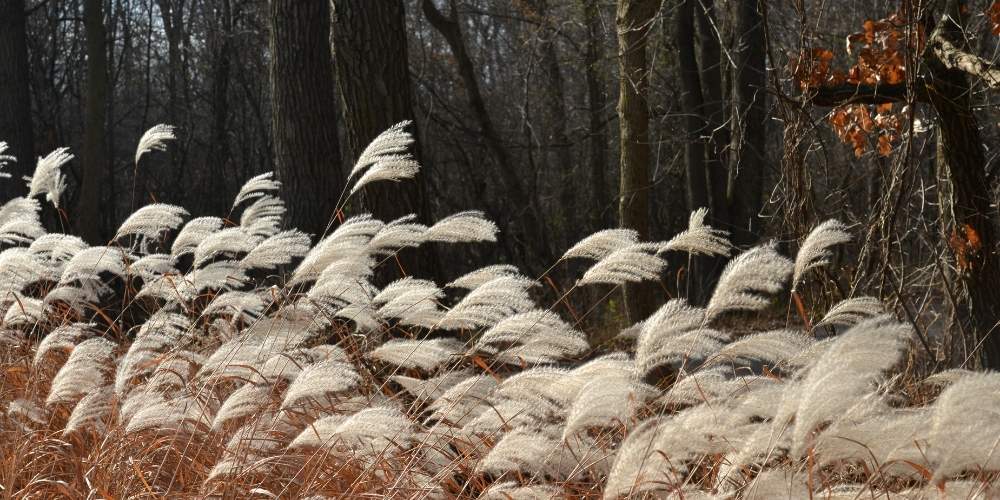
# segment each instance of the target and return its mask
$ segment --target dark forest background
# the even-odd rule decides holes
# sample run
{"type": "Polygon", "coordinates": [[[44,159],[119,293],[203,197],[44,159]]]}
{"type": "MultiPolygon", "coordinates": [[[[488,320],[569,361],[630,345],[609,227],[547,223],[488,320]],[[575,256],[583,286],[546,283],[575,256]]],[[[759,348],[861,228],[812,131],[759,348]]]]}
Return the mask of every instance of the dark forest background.
{"type": "MultiPolygon", "coordinates": [[[[50,213],[49,230],[77,231],[91,243],[104,243],[134,208],[153,200],[185,206],[193,215],[230,213],[229,202],[246,179],[272,169],[283,183],[290,224],[317,236],[324,232],[355,158],[376,134],[402,120],[413,120],[423,169],[415,181],[369,190],[346,208],[347,215],[369,211],[386,220],[414,212],[425,223],[460,210],[482,209],[503,229],[499,246],[403,257],[408,272],[448,277],[499,259],[538,276],[574,242],[599,229],[620,226],[637,229],[644,239],[665,239],[685,228],[690,211],[708,206],[712,225],[727,230],[742,249],[770,239],[791,248],[817,223],[833,217],[853,226],[858,242],[817,287],[832,301],[867,293],[888,301],[932,343],[939,361],[960,364],[982,351],[986,364],[1000,366],[1000,335],[990,335],[1000,319],[1000,264],[996,200],[1000,73],[992,64],[1000,50],[1000,5],[986,1],[557,0],[0,0],[0,136],[19,160],[1,189],[7,198],[27,192],[20,178],[31,173],[35,157],[68,145],[77,157],[68,167],[69,188],[60,213],[50,213]],[[167,152],[134,162],[135,143],[146,129],[161,122],[178,126],[178,139],[167,152]]],[[[696,302],[721,266],[718,261],[675,261],[659,286],[627,290],[623,316],[639,316],[669,296],[688,293],[696,302]]],[[[553,286],[570,286],[571,269],[560,267],[553,286]]]]}

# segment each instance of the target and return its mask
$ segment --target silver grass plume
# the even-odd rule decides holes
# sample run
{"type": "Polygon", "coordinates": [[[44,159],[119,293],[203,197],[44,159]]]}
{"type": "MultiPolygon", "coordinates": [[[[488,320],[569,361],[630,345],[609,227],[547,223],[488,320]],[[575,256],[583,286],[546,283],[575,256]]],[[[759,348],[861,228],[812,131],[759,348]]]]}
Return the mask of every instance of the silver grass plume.
{"type": "Polygon", "coordinates": [[[616,250],[630,246],[638,243],[638,233],[632,229],[617,228],[601,230],[584,238],[563,254],[562,259],[575,258],[582,258],[600,261],[616,250]]]}
{"type": "MultiPolygon", "coordinates": [[[[825,422],[837,419],[842,413],[857,403],[862,396],[872,391],[876,379],[897,362],[912,333],[911,327],[897,322],[890,315],[882,315],[859,323],[837,338],[816,364],[812,366],[803,381],[802,391],[795,414],[795,425],[792,433],[794,454],[798,455],[804,450],[811,432],[825,422]]],[[[785,425],[784,421],[775,425],[785,425]]]]}
{"type": "Polygon", "coordinates": [[[424,233],[424,241],[450,243],[496,242],[496,235],[498,231],[496,224],[486,218],[483,212],[474,210],[461,212],[448,216],[429,227],[424,233]]]}
{"type": "Polygon", "coordinates": [[[795,290],[807,271],[819,267],[828,265],[833,255],[831,248],[836,245],[846,243],[851,240],[851,236],[847,231],[847,227],[835,219],[830,219],[815,227],[806,238],[802,244],[796,256],[792,285],[792,292],[795,290]]]}
{"type": "Polygon", "coordinates": [[[668,251],[679,251],[697,255],[706,255],[729,256],[732,250],[732,246],[728,239],[728,232],[713,228],[703,222],[708,212],[708,208],[699,208],[690,214],[688,229],[676,235],[672,238],[659,249],[660,253],[668,251]]]}
{"type": "Polygon", "coordinates": [[[378,255],[388,255],[402,248],[417,247],[425,241],[425,234],[428,228],[424,225],[414,222],[416,218],[415,214],[410,214],[385,224],[370,240],[368,246],[372,253],[378,255]]]}
{"type": "Polygon", "coordinates": [[[135,164],[138,164],[141,157],[147,153],[154,151],[166,151],[166,142],[176,140],[175,131],[175,127],[164,124],[158,124],[147,130],[142,136],[137,146],[135,157],[135,164]]]}
{"type": "Polygon", "coordinates": [[[884,313],[884,307],[879,299],[872,297],[863,296],[843,300],[831,307],[824,317],[814,325],[814,328],[822,326],[835,325],[851,326],[863,320],[884,313]]]}
{"type": "Polygon", "coordinates": [[[374,407],[365,409],[348,417],[338,416],[325,417],[315,422],[292,441],[288,448],[334,448],[344,446],[359,452],[378,454],[392,448],[408,445],[416,440],[416,431],[414,423],[403,413],[396,408],[386,407],[374,407]]]}
{"type": "Polygon", "coordinates": [[[77,403],[70,415],[68,420],[63,429],[62,434],[64,436],[90,429],[101,436],[106,430],[106,424],[112,411],[112,407],[114,399],[114,391],[112,385],[106,385],[89,392],[77,403]]]}
{"type": "Polygon", "coordinates": [[[414,141],[412,135],[404,130],[412,122],[407,120],[396,124],[381,133],[367,145],[365,149],[358,158],[348,177],[352,178],[363,170],[383,160],[391,160],[406,156],[410,146],[414,141]]]}
{"type": "Polygon", "coordinates": [[[424,340],[394,339],[385,342],[367,355],[372,358],[396,366],[409,369],[418,368],[427,371],[433,370],[451,361],[464,352],[464,343],[455,339],[439,338],[424,340]]]}
{"type": "Polygon", "coordinates": [[[470,290],[474,289],[499,277],[506,276],[516,276],[521,274],[516,266],[509,264],[494,264],[470,272],[462,276],[447,284],[446,287],[470,290]]]}
{"type": "Polygon", "coordinates": [[[58,209],[61,195],[66,186],[64,176],[61,171],[62,166],[74,158],[69,152],[69,148],[63,147],[52,151],[49,155],[39,158],[33,175],[27,179],[29,190],[28,198],[33,198],[38,195],[45,194],[48,200],[58,209]]]}
{"type": "Polygon", "coordinates": [[[243,211],[240,218],[240,226],[249,234],[258,239],[266,238],[279,232],[286,212],[286,208],[283,200],[273,196],[265,195],[258,198],[243,211]]]}
{"type": "Polygon", "coordinates": [[[943,478],[953,476],[964,471],[995,470],[1000,466],[1000,392],[1000,374],[994,372],[973,374],[961,378],[943,391],[935,403],[927,443],[927,453],[935,474],[930,482],[937,482],[943,478]]]}
{"type": "MultiPolygon", "coordinates": [[[[9,148],[8,142],[0,141],[0,169],[4,168],[11,162],[17,162],[17,158],[13,156],[5,153],[9,148]]],[[[11,174],[6,172],[0,172],[0,178],[11,178],[11,174]]]]}
{"type": "Polygon", "coordinates": [[[290,408],[307,399],[319,400],[330,394],[347,391],[356,387],[360,382],[360,377],[351,365],[340,360],[330,359],[308,365],[299,373],[289,386],[282,402],[282,408],[290,408]]]}
{"type": "Polygon", "coordinates": [[[171,248],[171,255],[177,257],[194,252],[198,246],[205,238],[218,231],[222,228],[224,223],[222,219],[217,217],[199,217],[190,220],[179,232],[175,238],[171,248]]]}
{"type": "Polygon", "coordinates": [[[109,340],[102,338],[93,338],[82,342],[73,349],[68,360],[60,369],[54,378],[46,401],[47,405],[66,403],[74,403],[86,394],[103,386],[106,379],[112,368],[113,353],[117,345],[109,340]]]}
{"type": "Polygon", "coordinates": [[[622,285],[628,282],[654,281],[659,279],[659,275],[666,266],[666,262],[656,255],[658,245],[651,243],[639,243],[614,250],[591,267],[578,282],[578,285],[583,285],[601,283],[615,285],[622,285]]]}
{"type": "Polygon", "coordinates": [[[777,252],[773,244],[768,244],[755,247],[740,254],[728,263],[721,275],[706,309],[706,321],[711,321],[723,313],[735,310],[757,311],[766,308],[770,303],[769,294],[774,294],[781,290],[792,271],[793,263],[788,259],[777,252]]]}
{"type": "Polygon", "coordinates": [[[445,329],[473,328],[490,326],[513,314],[533,309],[534,305],[527,290],[535,285],[534,281],[524,277],[503,276],[493,280],[472,290],[441,319],[438,326],[445,329]]]}
{"type": "Polygon", "coordinates": [[[241,188],[234,200],[232,207],[234,208],[246,201],[264,196],[269,192],[276,192],[281,188],[281,183],[274,178],[274,172],[265,172],[265,173],[255,176],[248,180],[241,188]]]}
{"type": "Polygon", "coordinates": [[[546,310],[536,309],[531,311],[515,314],[504,319],[488,329],[476,342],[476,348],[481,351],[495,353],[498,346],[513,346],[499,352],[498,359],[509,362],[515,362],[519,359],[529,363],[545,363],[570,358],[581,354],[587,350],[589,346],[584,335],[560,318],[558,314],[546,310]]]}
{"type": "Polygon", "coordinates": [[[269,237],[249,251],[245,257],[240,261],[241,265],[249,269],[272,269],[291,263],[293,259],[306,255],[312,247],[309,235],[293,229],[280,232],[269,237]]]}
{"type": "Polygon", "coordinates": [[[189,214],[183,207],[161,203],[155,203],[139,208],[122,223],[113,239],[117,239],[127,235],[137,235],[149,239],[155,239],[163,233],[180,227],[189,214]]]}
{"type": "Polygon", "coordinates": [[[717,352],[714,362],[727,361],[761,361],[768,362],[772,367],[798,355],[813,345],[815,341],[803,332],[794,330],[775,330],[766,332],[748,335],[726,345],[717,352]]]}

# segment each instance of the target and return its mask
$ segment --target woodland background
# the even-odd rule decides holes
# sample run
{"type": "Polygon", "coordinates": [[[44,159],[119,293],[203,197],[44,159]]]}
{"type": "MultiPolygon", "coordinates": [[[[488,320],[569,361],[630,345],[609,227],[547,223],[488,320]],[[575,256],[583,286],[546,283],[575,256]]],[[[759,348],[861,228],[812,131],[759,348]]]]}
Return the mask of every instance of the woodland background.
{"type": "MultiPolygon", "coordinates": [[[[423,171],[415,181],[370,190],[346,208],[347,215],[371,211],[385,220],[413,212],[425,223],[460,209],[481,209],[501,225],[500,246],[458,250],[439,248],[399,257],[406,272],[455,275],[487,262],[510,262],[537,276],[574,242],[599,229],[620,225],[637,229],[644,240],[663,239],[684,229],[690,210],[709,206],[711,225],[730,231],[741,248],[770,239],[790,246],[819,222],[833,217],[852,225],[860,243],[845,254],[820,285],[831,302],[864,293],[881,297],[918,330],[933,364],[1000,366],[1000,335],[990,335],[1000,318],[1000,266],[996,201],[1000,71],[991,64],[1000,52],[1000,3],[932,0],[876,1],[545,0],[0,0],[0,136],[19,160],[5,167],[14,177],[0,185],[5,199],[27,192],[20,178],[33,170],[33,159],[65,145],[78,156],[67,168],[70,187],[59,210],[48,214],[50,229],[73,230],[93,244],[103,243],[134,208],[155,200],[184,206],[194,215],[225,213],[244,180],[273,168],[282,182],[291,225],[319,236],[330,224],[351,163],[376,134],[401,120],[413,120],[423,171]],[[166,154],[134,161],[134,145],[144,130],[159,122],[176,125],[179,138],[166,154]]],[[[677,260],[659,285],[627,290],[621,309],[596,322],[646,316],[657,303],[681,294],[698,303],[722,266],[711,259],[677,260]]],[[[559,268],[550,286],[568,288],[572,269],[559,268]]],[[[578,294],[567,299],[568,308],[587,303],[578,294]]]]}

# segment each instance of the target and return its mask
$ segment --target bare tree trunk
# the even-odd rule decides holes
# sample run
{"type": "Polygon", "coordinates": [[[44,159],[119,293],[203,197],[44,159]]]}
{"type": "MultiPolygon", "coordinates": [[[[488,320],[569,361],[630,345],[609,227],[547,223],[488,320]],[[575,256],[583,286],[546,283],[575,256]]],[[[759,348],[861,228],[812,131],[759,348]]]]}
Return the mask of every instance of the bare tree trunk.
{"type": "Polygon", "coordinates": [[[709,187],[705,164],[706,147],[703,138],[706,134],[707,124],[702,114],[704,103],[695,48],[694,17],[694,0],[683,0],[676,13],[675,41],[677,45],[680,71],[681,95],[681,110],[684,116],[686,177],[688,209],[693,210],[709,206],[709,187]]]}
{"type": "Polygon", "coordinates": [[[215,22],[215,31],[209,35],[213,46],[213,71],[211,88],[212,108],[211,142],[209,146],[209,171],[204,174],[206,198],[201,202],[209,213],[225,213],[228,209],[228,198],[221,195],[225,192],[225,181],[229,173],[227,167],[230,161],[229,122],[230,109],[229,96],[231,73],[233,25],[233,12],[231,0],[220,0],[214,12],[215,22]]]}
{"type": "Polygon", "coordinates": [[[25,193],[24,184],[18,180],[31,173],[35,158],[29,89],[29,73],[26,34],[24,0],[0,0],[0,121],[0,140],[8,143],[10,150],[5,153],[16,157],[17,162],[7,165],[6,170],[15,182],[3,181],[0,191],[4,201],[25,193]]]}
{"type": "MultiPolygon", "coordinates": [[[[986,176],[986,164],[978,123],[972,109],[970,98],[970,88],[965,72],[948,68],[938,59],[929,59],[928,64],[932,81],[929,90],[930,101],[939,118],[938,165],[941,174],[948,177],[947,192],[942,193],[943,220],[951,222],[946,235],[959,266],[959,273],[969,299],[970,317],[975,336],[971,345],[979,347],[984,368],[1000,369],[1000,258],[997,252],[998,215],[986,176]]],[[[949,15],[942,16],[931,42],[936,43],[939,37],[961,47],[964,43],[959,2],[950,2],[949,15]]]]}
{"type": "Polygon", "coordinates": [[[737,41],[734,50],[735,73],[733,79],[732,137],[727,196],[729,202],[734,244],[751,245],[757,240],[761,228],[758,215],[762,206],[763,178],[765,162],[766,135],[765,84],[766,79],[765,40],[763,25],[763,13],[764,3],[760,0],[739,1],[736,10],[736,31],[737,41]]]}
{"type": "MultiPolygon", "coordinates": [[[[649,220],[651,181],[649,133],[649,111],[647,99],[649,76],[649,66],[647,58],[647,39],[651,25],[660,5],[659,0],[618,0],[616,21],[619,45],[620,91],[618,106],[620,126],[620,198],[619,213],[621,227],[636,229],[641,239],[646,240],[650,235],[650,225],[649,220]]],[[[655,301],[652,287],[628,284],[624,289],[625,304],[630,321],[634,322],[645,318],[652,313],[655,301]]]]}
{"type": "Polygon", "coordinates": [[[585,47],[585,73],[588,97],[589,161],[589,173],[593,206],[591,207],[592,217],[592,232],[611,225],[610,211],[607,210],[610,197],[605,171],[610,168],[606,127],[605,110],[608,104],[608,96],[599,65],[604,56],[600,16],[597,3],[589,0],[582,0],[588,35],[585,47]]]}
{"type": "Polygon", "coordinates": [[[466,48],[454,0],[450,1],[450,12],[447,17],[437,9],[433,0],[422,0],[422,9],[429,22],[445,39],[456,60],[469,102],[488,147],[496,159],[501,182],[510,201],[509,206],[518,211],[507,221],[501,221],[508,230],[507,238],[513,238],[514,253],[519,254],[528,262],[547,262],[551,260],[551,253],[547,241],[547,233],[542,226],[535,201],[529,194],[513,162],[510,154],[504,146],[486,108],[475,72],[473,63],[466,48]]]}
{"type": "MultiPolygon", "coordinates": [[[[402,0],[330,0],[333,13],[333,47],[341,98],[341,106],[346,132],[348,157],[353,163],[372,139],[389,127],[404,120],[414,120],[411,130],[417,135],[407,52],[405,9],[402,0]]],[[[388,221],[414,212],[425,223],[432,222],[424,183],[427,173],[423,173],[414,180],[401,185],[378,184],[365,188],[362,193],[365,205],[378,217],[388,221]]],[[[399,255],[404,272],[428,276],[437,272],[436,258],[428,252],[422,252],[419,258],[414,252],[405,252],[399,255]]]]}
{"type": "Polygon", "coordinates": [[[101,243],[105,238],[100,219],[101,188],[106,185],[106,107],[108,80],[107,69],[106,36],[102,0],[84,0],[84,22],[86,35],[87,69],[87,83],[84,114],[85,125],[84,130],[82,181],[76,212],[77,227],[80,236],[93,245],[101,243]]]}
{"type": "Polygon", "coordinates": [[[277,176],[283,182],[283,197],[288,207],[288,218],[291,225],[318,236],[323,233],[334,212],[337,199],[343,188],[340,151],[336,129],[337,117],[335,86],[329,40],[330,30],[330,16],[328,0],[270,0],[270,78],[272,90],[272,128],[277,176]]]}
{"type": "Polygon", "coordinates": [[[721,74],[722,67],[720,34],[714,14],[714,0],[697,0],[694,10],[697,27],[700,52],[700,79],[702,87],[703,107],[702,115],[707,121],[707,131],[708,135],[706,168],[708,175],[711,218],[720,221],[729,221],[729,210],[726,198],[727,177],[726,152],[730,143],[729,129],[725,125],[725,105],[723,97],[724,86],[721,74]]]}

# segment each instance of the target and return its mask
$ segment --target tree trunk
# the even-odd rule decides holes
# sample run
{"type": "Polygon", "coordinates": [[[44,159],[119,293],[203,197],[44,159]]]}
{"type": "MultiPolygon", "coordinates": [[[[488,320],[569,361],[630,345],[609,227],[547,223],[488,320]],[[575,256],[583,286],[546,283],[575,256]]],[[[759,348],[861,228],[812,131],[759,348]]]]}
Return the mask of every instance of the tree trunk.
{"type": "Polygon", "coordinates": [[[705,162],[706,150],[704,140],[707,124],[702,114],[704,103],[695,48],[694,17],[694,0],[683,0],[676,13],[675,41],[677,45],[681,88],[681,110],[684,117],[684,136],[688,210],[692,211],[702,207],[709,207],[709,196],[705,162]]]}
{"type": "Polygon", "coordinates": [[[513,239],[513,252],[529,263],[549,262],[553,259],[547,241],[547,234],[540,220],[535,200],[529,195],[508,151],[503,144],[487,110],[480,89],[473,62],[466,48],[454,1],[450,1],[450,12],[447,17],[437,9],[433,0],[422,0],[422,9],[428,21],[445,39],[455,59],[471,107],[488,147],[496,159],[501,182],[509,202],[509,216],[499,222],[507,229],[504,239],[513,239]]]}
{"type": "Polygon", "coordinates": [[[210,35],[213,47],[213,70],[211,90],[212,99],[211,103],[212,109],[211,143],[209,147],[209,157],[208,172],[203,173],[207,197],[201,202],[209,213],[226,213],[228,209],[228,198],[221,195],[225,192],[225,180],[230,173],[227,167],[230,161],[229,124],[230,107],[229,95],[232,54],[233,16],[231,0],[219,0],[218,9],[214,11],[215,29],[210,35]]]}
{"type": "MultiPolygon", "coordinates": [[[[997,252],[997,227],[998,215],[986,176],[986,165],[979,128],[970,100],[971,89],[965,74],[958,69],[947,69],[939,59],[930,58],[927,65],[930,71],[929,99],[938,116],[938,168],[949,180],[946,192],[942,192],[943,219],[951,222],[951,227],[945,228],[971,308],[970,317],[975,336],[970,344],[980,349],[983,367],[991,369],[1000,369],[1000,330],[1000,256],[997,252]]],[[[962,17],[958,2],[951,2],[950,15],[943,16],[930,43],[934,44],[939,37],[961,47],[964,43],[962,26],[957,24],[962,17]]]]}
{"type": "Polygon", "coordinates": [[[337,118],[335,86],[329,40],[330,30],[330,16],[328,0],[271,0],[269,13],[271,58],[269,71],[272,91],[272,130],[274,145],[276,174],[283,184],[282,194],[288,208],[287,218],[291,225],[317,236],[322,235],[334,214],[335,206],[343,187],[340,150],[336,128],[337,118]]]}
{"type": "MultiPolygon", "coordinates": [[[[726,199],[726,190],[728,175],[726,161],[726,152],[730,142],[730,135],[725,123],[725,105],[723,97],[724,88],[721,73],[722,65],[720,36],[714,14],[714,2],[710,0],[699,0],[694,8],[700,51],[700,80],[702,85],[703,107],[702,115],[707,121],[707,130],[708,134],[706,168],[708,176],[711,218],[717,221],[729,221],[729,211],[726,199]]],[[[728,222],[719,226],[725,227],[728,222]]]]}
{"type": "Polygon", "coordinates": [[[5,170],[11,174],[11,179],[0,183],[0,195],[4,197],[0,203],[26,193],[21,177],[31,174],[35,159],[29,90],[29,82],[30,78],[27,51],[24,0],[0,0],[0,72],[0,140],[8,143],[10,149],[5,153],[15,157],[18,162],[8,164],[5,170]]]}
{"type": "Polygon", "coordinates": [[[736,3],[736,31],[737,41],[734,50],[735,73],[733,78],[732,141],[727,192],[734,242],[738,245],[751,245],[758,239],[761,225],[758,215],[762,207],[763,179],[766,152],[765,67],[765,36],[763,26],[763,2],[759,0],[747,0],[736,3]]]}
{"type": "Polygon", "coordinates": [[[81,237],[91,244],[100,244],[105,238],[100,222],[101,188],[106,185],[106,107],[108,80],[107,69],[107,55],[105,50],[106,34],[104,23],[103,0],[84,0],[84,21],[86,36],[87,68],[87,81],[84,111],[84,139],[82,163],[82,178],[78,203],[76,210],[77,229],[81,237]]]}
{"type": "MultiPolygon", "coordinates": [[[[619,210],[620,226],[638,231],[641,240],[647,240],[650,236],[649,218],[651,181],[649,133],[649,111],[647,99],[649,76],[649,66],[647,58],[647,38],[649,30],[660,4],[659,0],[618,0],[616,22],[619,45],[619,60],[620,92],[618,106],[620,129],[620,200],[619,210]]],[[[644,319],[652,312],[654,303],[653,288],[649,286],[627,284],[624,290],[625,303],[629,321],[634,322],[644,319]]]]}
{"type": "MultiPolygon", "coordinates": [[[[402,0],[330,0],[333,16],[333,47],[347,141],[347,156],[352,164],[372,139],[391,126],[405,120],[415,121],[410,130],[417,136],[408,64],[405,10],[402,0]]],[[[423,172],[414,180],[403,184],[381,183],[364,188],[362,194],[364,204],[377,217],[386,221],[414,213],[425,223],[432,223],[424,181],[429,172],[423,172]]],[[[400,263],[406,273],[429,276],[437,271],[435,259],[425,251],[419,257],[413,252],[400,253],[400,263]]],[[[419,147],[415,154],[420,161],[419,147]]]]}
{"type": "Polygon", "coordinates": [[[608,104],[606,88],[599,65],[604,56],[603,41],[600,16],[597,3],[589,0],[581,0],[583,5],[585,20],[588,32],[585,48],[585,74],[588,98],[589,172],[592,200],[592,220],[591,233],[611,225],[608,208],[610,197],[605,171],[610,168],[606,127],[606,121],[604,114],[608,104]]]}

